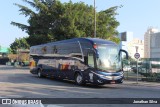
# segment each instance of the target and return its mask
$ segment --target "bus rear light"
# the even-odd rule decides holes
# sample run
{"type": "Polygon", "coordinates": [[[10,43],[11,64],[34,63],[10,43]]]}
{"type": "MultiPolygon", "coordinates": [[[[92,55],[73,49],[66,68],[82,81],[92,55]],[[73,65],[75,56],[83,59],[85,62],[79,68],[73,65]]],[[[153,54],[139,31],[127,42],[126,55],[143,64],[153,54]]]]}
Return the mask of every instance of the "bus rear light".
{"type": "Polygon", "coordinates": [[[35,67],[36,66],[35,61],[30,61],[29,66],[31,67],[35,67]]]}

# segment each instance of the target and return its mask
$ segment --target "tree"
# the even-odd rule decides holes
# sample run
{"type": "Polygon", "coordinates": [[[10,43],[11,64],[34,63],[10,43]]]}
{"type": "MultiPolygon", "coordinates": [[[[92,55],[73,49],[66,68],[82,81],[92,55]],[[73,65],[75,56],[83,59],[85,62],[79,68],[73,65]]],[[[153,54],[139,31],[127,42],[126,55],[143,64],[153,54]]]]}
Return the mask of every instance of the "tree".
{"type": "Polygon", "coordinates": [[[11,48],[7,48],[9,54],[13,53],[12,52],[12,49],[11,48]]]}
{"type": "Polygon", "coordinates": [[[13,54],[16,54],[18,49],[29,49],[30,46],[29,45],[26,40],[26,38],[21,38],[17,39],[17,37],[14,42],[10,45],[11,51],[13,54]]]}
{"type": "Polygon", "coordinates": [[[100,11],[98,14],[98,19],[97,32],[97,36],[98,34],[100,38],[111,40],[117,43],[119,42],[119,39],[115,36],[118,35],[118,31],[115,29],[119,26],[119,22],[116,20],[115,16],[119,14],[116,13],[116,11],[118,7],[119,6],[114,6],[116,7],[112,7],[104,11],[100,11]]]}
{"type": "MultiPolygon", "coordinates": [[[[24,1],[31,5],[31,6],[36,9],[31,9],[25,6],[18,4],[14,4],[20,8],[20,10],[21,14],[29,17],[28,22],[29,25],[25,25],[20,23],[15,22],[11,22],[11,24],[20,28],[25,31],[29,34],[29,38],[26,39],[28,43],[32,46],[32,45],[36,45],[48,42],[60,40],[73,38],[78,37],[94,37],[94,10],[93,6],[91,6],[87,5],[82,2],[76,3],[72,3],[71,1],[67,3],[62,3],[58,0],[51,0],[53,1],[47,0],[33,0],[32,2],[27,0],[22,0],[24,1]]],[[[103,11],[97,12],[97,37],[110,40],[117,42],[120,40],[116,36],[118,33],[116,29],[120,23],[116,20],[115,16],[117,15],[116,11],[118,7],[119,6],[115,6],[110,8],[103,11]]]]}

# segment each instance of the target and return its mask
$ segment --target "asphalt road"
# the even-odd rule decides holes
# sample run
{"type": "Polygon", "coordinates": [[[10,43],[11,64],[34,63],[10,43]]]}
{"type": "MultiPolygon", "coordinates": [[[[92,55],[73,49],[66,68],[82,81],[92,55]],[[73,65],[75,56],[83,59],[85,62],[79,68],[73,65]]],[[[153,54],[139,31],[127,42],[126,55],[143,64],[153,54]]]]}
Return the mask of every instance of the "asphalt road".
{"type": "MultiPolygon", "coordinates": [[[[29,69],[25,68],[16,68],[9,66],[4,66],[0,65],[0,97],[5,98],[121,98],[160,98],[160,86],[149,87],[147,86],[137,86],[130,84],[109,85],[99,86],[88,85],[84,86],[78,86],[73,83],[74,82],[68,81],[62,81],[46,78],[39,78],[35,75],[30,74],[29,69]]],[[[160,105],[156,104],[152,105],[153,104],[144,104],[146,105],[140,104],[142,105],[136,104],[130,104],[132,105],[125,104],[121,105],[117,104],[93,104],[86,105],[84,104],[77,105],[73,104],[71,105],[57,104],[55,105],[37,105],[37,107],[76,107],[82,107],[89,107],[87,106],[96,107],[104,107],[108,106],[113,107],[129,107],[127,106],[134,107],[144,107],[142,106],[148,107],[152,106],[153,107],[160,107],[160,105]]],[[[1,105],[0,107],[11,107],[8,105],[1,105]]],[[[32,106],[24,105],[21,107],[30,107],[32,106]]],[[[32,107],[36,107],[35,105],[32,107]]],[[[15,106],[18,107],[18,105],[15,106]]]]}

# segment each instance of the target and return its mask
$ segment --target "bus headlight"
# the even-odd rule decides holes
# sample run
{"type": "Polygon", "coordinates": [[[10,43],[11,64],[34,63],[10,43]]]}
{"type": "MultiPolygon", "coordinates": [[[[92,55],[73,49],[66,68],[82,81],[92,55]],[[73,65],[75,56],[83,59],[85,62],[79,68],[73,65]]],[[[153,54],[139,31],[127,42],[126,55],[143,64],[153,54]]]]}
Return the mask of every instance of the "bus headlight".
{"type": "Polygon", "coordinates": [[[123,76],[124,72],[119,72],[119,76],[123,76]]]}
{"type": "Polygon", "coordinates": [[[112,78],[112,76],[99,75],[100,78],[105,79],[111,80],[112,78]]]}

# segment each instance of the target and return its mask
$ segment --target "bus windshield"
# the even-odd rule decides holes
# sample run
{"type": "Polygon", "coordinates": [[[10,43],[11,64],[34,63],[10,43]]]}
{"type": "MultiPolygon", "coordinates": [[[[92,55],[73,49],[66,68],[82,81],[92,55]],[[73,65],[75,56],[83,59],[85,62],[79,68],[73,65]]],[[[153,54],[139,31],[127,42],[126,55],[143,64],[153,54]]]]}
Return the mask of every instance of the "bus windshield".
{"type": "Polygon", "coordinates": [[[119,60],[119,54],[118,56],[119,51],[118,46],[114,45],[98,45],[97,48],[99,56],[97,60],[97,66],[98,68],[103,70],[106,71],[111,72],[115,72],[121,69],[121,64],[119,60]]]}

